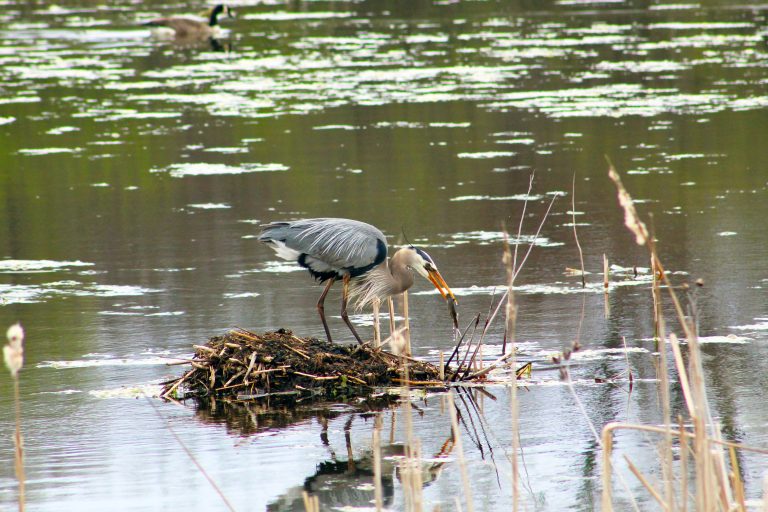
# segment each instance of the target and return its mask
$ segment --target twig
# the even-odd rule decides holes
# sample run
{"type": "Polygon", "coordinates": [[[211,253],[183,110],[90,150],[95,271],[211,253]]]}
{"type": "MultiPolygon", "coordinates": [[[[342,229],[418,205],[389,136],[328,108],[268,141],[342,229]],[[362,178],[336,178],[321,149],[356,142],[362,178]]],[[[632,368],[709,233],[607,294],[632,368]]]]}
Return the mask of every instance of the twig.
{"type": "Polygon", "coordinates": [[[292,347],[288,344],[284,344],[284,347],[290,350],[300,356],[308,360],[310,359],[310,356],[303,352],[297,349],[292,347]]]}
{"type": "Polygon", "coordinates": [[[412,357],[411,344],[410,323],[409,318],[409,314],[408,291],[406,290],[402,293],[403,309],[405,332],[405,354],[412,357]]]}
{"type": "Polygon", "coordinates": [[[520,220],[518,224],[518,228],[517,237],[514,250],[513,262],[512,267],[517,269],[517,261],[518,249],[519,245],[522,235],[522,227],[524,222],[527,206],[532,188],[535,173],[531,173],[529,177],[529,184],[528,189],[526,193],[525,198],[523,205],[523,209],[520,216],[520,220]]]}
{"type": "Polygon", "coordinates": [[[453,397],[453,393],[449,393],[448,396],[451,421],[453,436],[455,444],[457,456],[459,463],[465,496],[467,504],[467,511],[473,512],[473,504],[472,493],[464,455],[455,405],[453,397]]]}
{"type": "Polygon", "coordinates": [[[410,386],[416,386],[439,387],[445,387],[446,383],[443,381],[419,381],[407,380],[400,378],[394,377],[391,381],[410,386]]]}
{"type": "Polygon", "coordinates": [[[381,302],[379,298],[374,298],[372,306],[373,306],[373,335],[374,333],[373,346],[375,348],[381,348],[381,338],[380,311],[380,306],[381,302]]]}
{"type": "Polygon", "coordinates": [[[251,354],[248,367],[246,370],[245,376],[244,378],[244,382],[248,383],[248,379],[255,363],[257,353],[255,351],[251,354]]]}
{"type": "Polygon", "coordinates": [[[444,367],[444,371],[447,373],[449,366],[453,359],[457,354],[460,347],[474,321],[470,321],[456,344],[454,349],[451,355],[445,363],[444,367]]]}
{"type": "Polygon", "coordinates": [[[374,491],[376,512],[382,512],[383,508],[383,491],[382,482],[381,453],[381,430],[382,424],[381,416],[377,415],[374,421],[372,448],[373,453],[374,491]]]}
{"type": "Polygon", "coordinates": [[[582,288],[586,288],[585,273],[585,268],[583,254],[581,246],[579,240],[576,227],[575,189],[576,177],[575,171],[573,175],[572,194],[572,224],[575,241],[578,249],[580,259],[581,269],[581,274],[582,288]]]}
{"type": "Polygon", "coordinates": [[[477,328],[479,324],[480,314],[478,313],[475,318],[473,328],[472,335],[469,341],[465,352],[464,357],[461,362],[457,364],[457,368],[452,377],[451,376],[451,381],[455,381],[457,378],[467,360],[475,335],[477,328]]]}
{"type": "Polygon", "coordinates": [[[358,378],[351,375],[344,375],[347,379],[351,380],[356,383],[362,385],[370,387],[368,383],[367,383],[361,379],[358,378]]]}
{"type": "MultiPolygon", "coordinates": [[[[554,193],[552,198],[531,243],[530,244],[523,259],[518,267],[513,267],[514,272],[512,277],[511,284],[514,285],[515,279],[522,269],[532,251],[551,210],[554,203],[559,195],[559,193],[554,193]]],[[[519,244],[520,238],[518,233],[518,239],[515,245],[519,244]]]]}
{"type": "Polygon", "coordinates": [[[337,379],[340,377],[338,376],[318,376],[305,373],[294,370],[289,370],[290,372],[291,373],[302,376],[310,378],[314,380],[332,380],[337,379]]]}
{"type": "Polygon", "coordinates": [[[190,370],[183,375],[166,391],[160,395],[160,398],[165,398],[171,394],[196,371],[190,370]]]}

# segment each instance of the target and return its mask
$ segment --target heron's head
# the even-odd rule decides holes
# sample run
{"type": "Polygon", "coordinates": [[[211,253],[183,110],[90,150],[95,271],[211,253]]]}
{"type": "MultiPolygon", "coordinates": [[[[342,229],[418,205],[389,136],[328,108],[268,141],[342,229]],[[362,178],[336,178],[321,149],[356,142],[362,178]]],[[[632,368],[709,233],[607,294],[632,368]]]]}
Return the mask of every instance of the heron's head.
{"type": "Polygon", "coordinates": [[[432,283],[444,299],[451,298],[455,304],[457,300],[438,270],[434,261],[424,250],[410,245],[407,249],[408,253],[407,262],[408,267],[432,283]]]}

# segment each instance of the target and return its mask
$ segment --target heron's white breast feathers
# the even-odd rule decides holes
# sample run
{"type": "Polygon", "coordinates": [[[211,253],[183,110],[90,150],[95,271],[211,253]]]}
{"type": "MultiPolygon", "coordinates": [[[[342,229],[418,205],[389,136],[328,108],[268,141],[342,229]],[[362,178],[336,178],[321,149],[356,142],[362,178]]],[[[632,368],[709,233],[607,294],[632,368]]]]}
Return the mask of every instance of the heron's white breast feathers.
{"type": "Polygon", "coordinates": [[[372,304],[376,298],[383,300],[390,296],[400,292],[396,288],[396,284],[391,275],[387,264],[385,263],[377,266],[364,275],[350,281],[350,297],[354,302],[354,307],[357,312],[372,304]]]}

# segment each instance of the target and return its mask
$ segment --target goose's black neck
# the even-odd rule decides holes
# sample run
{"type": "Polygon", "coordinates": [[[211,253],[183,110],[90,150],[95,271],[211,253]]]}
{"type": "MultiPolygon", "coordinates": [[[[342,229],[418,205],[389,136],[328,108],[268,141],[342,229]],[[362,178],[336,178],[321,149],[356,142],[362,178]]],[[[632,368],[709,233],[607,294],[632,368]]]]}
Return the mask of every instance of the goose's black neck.
{"type": "Polygon", "coordinates": [[[218,15],[224,11],[224,6],[221,4],[219,4],[215,6],[211,12],[209,21],[209,25],[212,27],[217,25],[218,23],[218,15]]]}

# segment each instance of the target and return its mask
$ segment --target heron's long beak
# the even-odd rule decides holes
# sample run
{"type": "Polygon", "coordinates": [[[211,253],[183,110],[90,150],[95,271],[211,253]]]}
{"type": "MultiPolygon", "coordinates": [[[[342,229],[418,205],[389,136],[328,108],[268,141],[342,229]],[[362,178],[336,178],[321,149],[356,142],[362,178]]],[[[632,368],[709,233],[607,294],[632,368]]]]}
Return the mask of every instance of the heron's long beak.
{"type": "Polygon", "coordinates": [[[429,270],[428,273],[428,278],[435,287],[439,292],[444,299],[451,298],[455,304],[459,304],[454,295],[441,275],[437,270],[429,270]]]}

